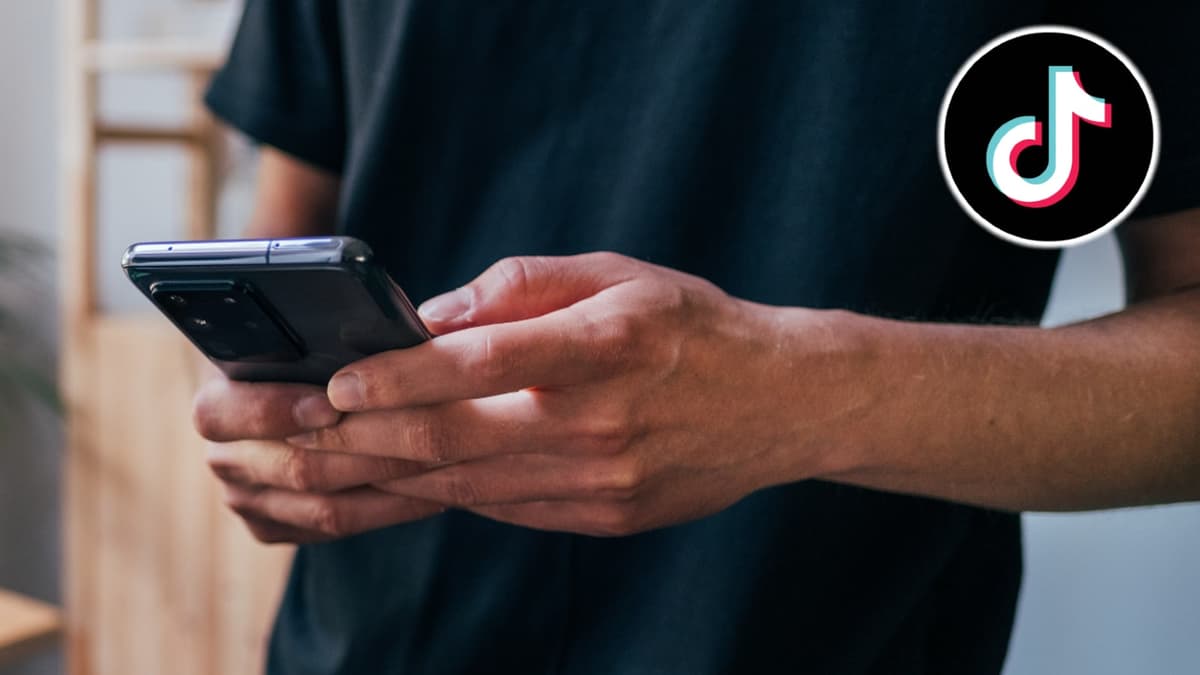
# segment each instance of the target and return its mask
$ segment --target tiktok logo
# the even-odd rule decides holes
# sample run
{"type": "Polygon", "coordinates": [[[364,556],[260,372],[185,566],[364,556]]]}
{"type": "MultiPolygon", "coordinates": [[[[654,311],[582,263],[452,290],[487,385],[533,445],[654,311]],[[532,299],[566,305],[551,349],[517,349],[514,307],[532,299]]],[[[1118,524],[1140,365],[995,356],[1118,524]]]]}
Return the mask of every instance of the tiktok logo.
{"type": "Polygon", "coordinates": [[[1103,127],[1111,127],[1111,105],[1103,99],[1087,95],[1079,79],[1079,72],[1068,66],[1050,66],[1049,70],[1049,124],[1048,143],[1049,161],[1044,171],[1036,177],[1026,178],[1017,171],[1017,159],[1021,152],[1031,146],[1041,146],[1043,142],[1043,124],[1032,116],[1016,117],[1001,125],[992,136],[987,149],[987,169],[993,184],[1008,198],[1020,205],[1033,208],[1047,207],[1057,203],[1071,191],[1078,177],[1079,159],[1079,121],[1103,127]]]}
{"type": "Polygon", "coordinates": [[[949,87],[939,120],[939,155],[947,183],[969,216],[994,234],[1013,243],[1040,248],[1064,247],[1087,241],[1116,226],[1131,213],[1149,185],[1158,154],[1158,117],[1150,92],[1133,64],[1113,46],[1089,33],[1062,26],[1040,26],[1021,30],[998,37],[970,58],[949,87]],[[1043,120],[1029,113],[1045,111],[1043,120]]]}

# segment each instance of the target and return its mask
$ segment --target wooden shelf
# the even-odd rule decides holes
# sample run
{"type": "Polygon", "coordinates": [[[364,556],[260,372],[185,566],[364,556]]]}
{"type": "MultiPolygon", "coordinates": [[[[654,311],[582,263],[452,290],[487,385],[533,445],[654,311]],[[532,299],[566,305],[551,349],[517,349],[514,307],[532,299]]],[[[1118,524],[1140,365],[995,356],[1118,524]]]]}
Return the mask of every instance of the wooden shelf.
{"type": "Polygon", "coordinates": [[[51,606],[11,592],[0,589],[0,665],[48,644],[57,639],[62,626],[59,610],[51,606]]]}
{"type": "Polygon", "coordinates": [[[81,54],[83,68],[92,72],[158,70],[212,71],[217,69],[223,61],[226,50],[225,45],[207,43],[194,40],[168,39],[157,40],[93,42],[84,45],[81,54]]]}

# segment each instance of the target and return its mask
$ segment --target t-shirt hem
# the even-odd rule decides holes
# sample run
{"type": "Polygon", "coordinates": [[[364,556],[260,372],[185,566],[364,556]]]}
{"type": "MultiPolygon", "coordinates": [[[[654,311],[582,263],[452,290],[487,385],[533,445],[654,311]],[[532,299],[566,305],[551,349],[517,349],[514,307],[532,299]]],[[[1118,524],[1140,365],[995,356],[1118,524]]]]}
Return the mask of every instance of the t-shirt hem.
{"type": "Polygon", "coordinates": [[[258,143],[273,147],[304,162],[340,176],[344,170],[344,147],[332,148],[325,140],[344,137],[341,129],[326,129],[308,128],[295,124],[295,117],[264,104],[261,100],[255,101],[253,107],[239,102],[253,100],[253,96],[244,97],[216,83],[210,87],[204,98],[205,104],[215,116],[258,143]]]}

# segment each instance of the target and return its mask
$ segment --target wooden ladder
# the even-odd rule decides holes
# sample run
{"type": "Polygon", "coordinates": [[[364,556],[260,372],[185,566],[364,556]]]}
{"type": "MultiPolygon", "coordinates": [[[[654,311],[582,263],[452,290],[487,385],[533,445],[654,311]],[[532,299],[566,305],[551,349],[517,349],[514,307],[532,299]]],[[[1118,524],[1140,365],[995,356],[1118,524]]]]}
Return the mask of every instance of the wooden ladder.
{"type": "Polygon", "coordinates": [[[115,260],[97,261],[97,150],[103,143],[163,143],[187,153],[189,169],[186,190],[187,236],[208,239],[214,231],[220,132],[199,101],[200,92],[223,57],[221,48],[175,41],[114,44],[97,41],[97,0],[69,0],[64,11],[67,52],[63,80],[66,132],[63,142],[64,192],[69,197],[60,247],[63,326],[61,384],[68,411],[68,450],[65,463],[65,621],[67,672],[71,675],[208,675],[212,673],[255,673],[261,669],[265,639],[292,549],[260,546],[220,504],[215,485],[203,463],[204,445],[190,425],[190,402],[196,379],[192,347],[152,310],[136,315],[110,315],[100,308],[95,290],[97,265],[117,265],[115,260]],[[97,116],[97,81],[101,74],[117,71],[161,71],[182,74],[192,83],[191,113],[186,125],[174,128],[101,122],[97,116]]]}

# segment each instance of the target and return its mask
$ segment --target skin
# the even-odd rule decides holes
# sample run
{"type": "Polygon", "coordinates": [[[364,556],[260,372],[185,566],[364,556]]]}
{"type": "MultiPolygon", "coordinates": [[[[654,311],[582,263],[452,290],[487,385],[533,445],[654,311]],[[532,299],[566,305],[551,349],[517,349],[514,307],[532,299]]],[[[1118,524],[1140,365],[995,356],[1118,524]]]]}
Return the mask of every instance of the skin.
{"type": "MultiPolygon", "coordinates": [[[[375,355],[344,368],[325,389],[303,385],[231,382],[217,373],[198,391],[195,426],[212,444],[208,463],[225,485],[226,500],[261,541],[320,542],[457,508],[521,526],[602,536],[626,535],[709,515],[764,487],[808,479],[823,479],[1010,510],[1076,510],[1199,499],[1200,495],[1200,277],[1200,209],[1126,225],[1122,239],[1131,296],[1128,310],[1063,328],[946,325],[885,320],[843,312],[760,305],[731,297],[702,279],[609,253],[503,259],[467,286],[425,303],[419,311],[437,338],[418,347],[375,355]]],[[[263,159],[253,234],[275,236],[324,232],[338,201],[338,180],[272,150],[263,159]]]]}

